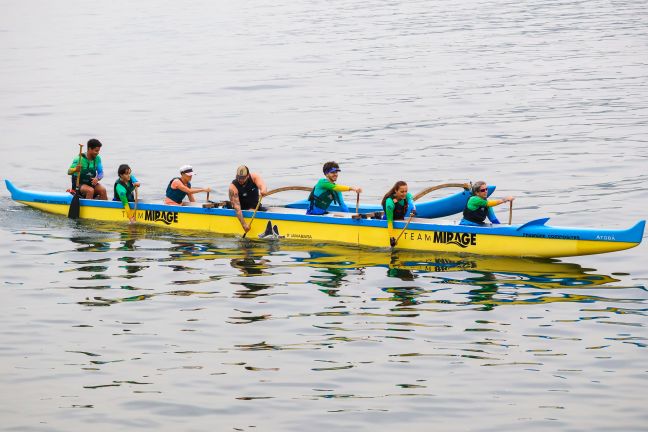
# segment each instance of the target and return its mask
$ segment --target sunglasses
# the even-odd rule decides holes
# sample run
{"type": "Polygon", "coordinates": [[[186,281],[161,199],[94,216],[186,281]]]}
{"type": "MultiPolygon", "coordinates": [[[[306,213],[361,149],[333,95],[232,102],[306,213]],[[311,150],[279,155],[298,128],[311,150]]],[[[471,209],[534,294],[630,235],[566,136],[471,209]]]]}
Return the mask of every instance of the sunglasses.
{"type": "Polygon", "coordinates": [[[478,190],[480,192],[487,192],[488,189],[487,188],[483,188],[478,190]]]}

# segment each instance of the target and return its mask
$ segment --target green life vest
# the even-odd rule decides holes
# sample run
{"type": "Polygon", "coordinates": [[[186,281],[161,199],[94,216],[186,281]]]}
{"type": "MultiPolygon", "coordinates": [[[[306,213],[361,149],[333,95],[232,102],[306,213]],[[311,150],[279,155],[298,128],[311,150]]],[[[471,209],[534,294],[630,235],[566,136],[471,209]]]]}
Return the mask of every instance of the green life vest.
{"type": "MultiPolygon", "coordinates": [[[[81,164],[80,181],[80,185],[87,185],[92,186],[92,179],[97,176],[97,158],[91,161],[87,157],[85,154],[82,154],[81,164]]],[[[73,185],[76,186],[76,174],[72,176],[73,185]]]]}

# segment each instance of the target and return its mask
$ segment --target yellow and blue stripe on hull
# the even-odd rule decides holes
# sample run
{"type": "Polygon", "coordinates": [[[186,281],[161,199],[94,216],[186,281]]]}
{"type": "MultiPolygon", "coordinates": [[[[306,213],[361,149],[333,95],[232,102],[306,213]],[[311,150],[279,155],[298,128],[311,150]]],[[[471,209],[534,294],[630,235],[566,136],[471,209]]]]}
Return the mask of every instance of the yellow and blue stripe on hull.
{"type": "MultiPolygon", "coordinates": [[[[585,255],[617,251],[638,246],[638,241],[617,241],[613,235],[604,234],[602,239],[577,239],[578,235],[566,235],[536,234],[525,236],[515,232],[525,226],[477,227],[466,227],[454,225],[441,225],[420,221],[410,225],[398,242],[397,249],[430,252],[462,253],[497,256],[558,257],[585,255]],[[615,240],[605,240],[606,236],[615,240]]],[[[341,243],[369,247],[384,248],[389,246],[385,221],[371,220],[355,220],[346,215],[341,217],[325,216],[308,216],[300,214],[258,212],[248,237],[254,238],[264,235],[269,224],[278,233],[271,236],[291,240],[341,243]]],[[[206,231],[228,235],[241,235],[243,231],[232,209],[203,209],[199,207],[177,207],[143,203],[137,211],[137,223],[177,229],[206,231]]],[[[127,213],[123,208],[82,199],[79,218],[113,222],[129,222],[127,213]]],[[[67,215],[69,205],[34,201],[19,201],[26,205],[54,214],[67,215]]],[[[397,233],[405,225],[401,222],[395,222],[397,233]]],[[[249,220],[252,212],[245,212],[249,220]]],[[[546,229],[553,229],[539,224],[546,229]]]]}

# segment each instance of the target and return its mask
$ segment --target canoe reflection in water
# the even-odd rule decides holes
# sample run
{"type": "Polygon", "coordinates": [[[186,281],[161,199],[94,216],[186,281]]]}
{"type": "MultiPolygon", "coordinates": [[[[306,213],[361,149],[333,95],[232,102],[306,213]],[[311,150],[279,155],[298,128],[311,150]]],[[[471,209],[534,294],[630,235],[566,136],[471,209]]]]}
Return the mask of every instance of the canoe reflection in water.
{"type": "MultiPolygon", "coordinates": [[[[88,257],[71,263],[76,266],[67,270],[81,272],[77,280],[103,280],[102,285],[93,287],[108,290],[115,288],[150,291],[137,300],[163,295],[232,295],[242,298],[276,295],[278,286],[292,294],[300,284],[318,285],[320,291],[330,297],[361,296],[373,287],[384,295],[372,296],[371,301],[392,301],[394,310],[420,312],[433,305],[435,310],[465,308],[488,310],[500,305],[559,302],[596,302],[602,299],[592,294],[591,289],[608,288],[618,280],[572,263],[551,259],[537,259],[399,251],[393,252],[324,244],[287,244],[219,237],[169,235],[153,228],[131,227],[115,234],[113,225],[110,232],[99,233],[94,225],[95,234],[85,234],[71,238],[77,252],[82,252],[88,257]],[[153,286],[141,277],[145,275],[164,274],[169,268],[180,276],[153,286]],[[139,278],[130,285],[116,285],[110,279],[122,279],[139,278]],[[181,290],[167,291],[159,288],[170,285],[183,285],[181,290]],[[114,269],[115,251],[120,252],[118,259],[120,272],[114,269]],[[239,286],[233,293],[227,290],[224,280],[230,285],[239,286]],[[191,285],[202,288],[186,290],[191,285]]],[[[102,299],[110,302],[133,301],[129,299],[102,299]]]]}
{"type": "MultiPolygon", "coordinates": [[[[576,294],[574,290],[606,287],[619,280],[606,275],[589,273],[593,269],[585,269],[577,264],[548,259],[530,259],[503,257],[463,256],[448,254],[423,254],[412,252],[398,252],[387,254],[358,249],[331,248],[325,251],[321,250],[300,261],[309,266],[315,267],[358,268],[385,267],[387,276],[410,284],[380,287],[389,297],[374,300],[388,300],[398,302],[396,311],[408,311],[407,307],[428,304],[477,307],[482,310],[489,310],[498,305],[561,302],[595,302],[601,298],[588,294],[576,294]],[[466,301],[430,299],[439,296],[430,294],[451,289],[453,295],[463,294],[467,297],[466,301]],[[432,279],[433,289],[417,278],[432,279]],[[460,287],[466,287],[466,291],[462,292],[460,287]]],[[[419,306],[410,310],[421,311],[419,306]]]]}

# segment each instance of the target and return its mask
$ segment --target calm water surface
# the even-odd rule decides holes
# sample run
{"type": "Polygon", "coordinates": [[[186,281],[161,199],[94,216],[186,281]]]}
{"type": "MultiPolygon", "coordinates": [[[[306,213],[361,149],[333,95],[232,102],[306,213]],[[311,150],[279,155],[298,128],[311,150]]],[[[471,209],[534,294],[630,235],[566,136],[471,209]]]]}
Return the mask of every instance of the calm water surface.
{"type": "MultiPolygon", "coordinates": [[[[542,261],[434,254],[390,253],[331,245],[267,242],[142,227],[69,221],[15,204],[3,187],[0,192],[0,429],[10,431],[125,430],[481,430],[646,430],[648,256],[645,245],[615,254],[542,261]]],[[[270,187],[313,184],[324,161],[334,159],[343,166],[340,182],[364,187],[363,201],[376,203],[397,178],[407,180],[413,193],[433,184],[483,179],[498,186],[497,194],[515,195],[514,222],[549,216],[554,225],[625,228],[646,217],[648,140],[648,5],[639,1],[422,2],[418,1],[190,2],[0,1],[0,126],[1,172],[23,189],[64,190],[69,182],[65,172],[81,142],[101,138],[107,185],[112,185],[118,164],[129,163],[142,183],[142,198],[157,201],[180,164],[194,164],[196,185],[210,185],[221,200],[238,164],[244,163],[263,174],[270,187]]],[[[304,197],[288,193],[271,197],[276,204],[304,197]]]]}

